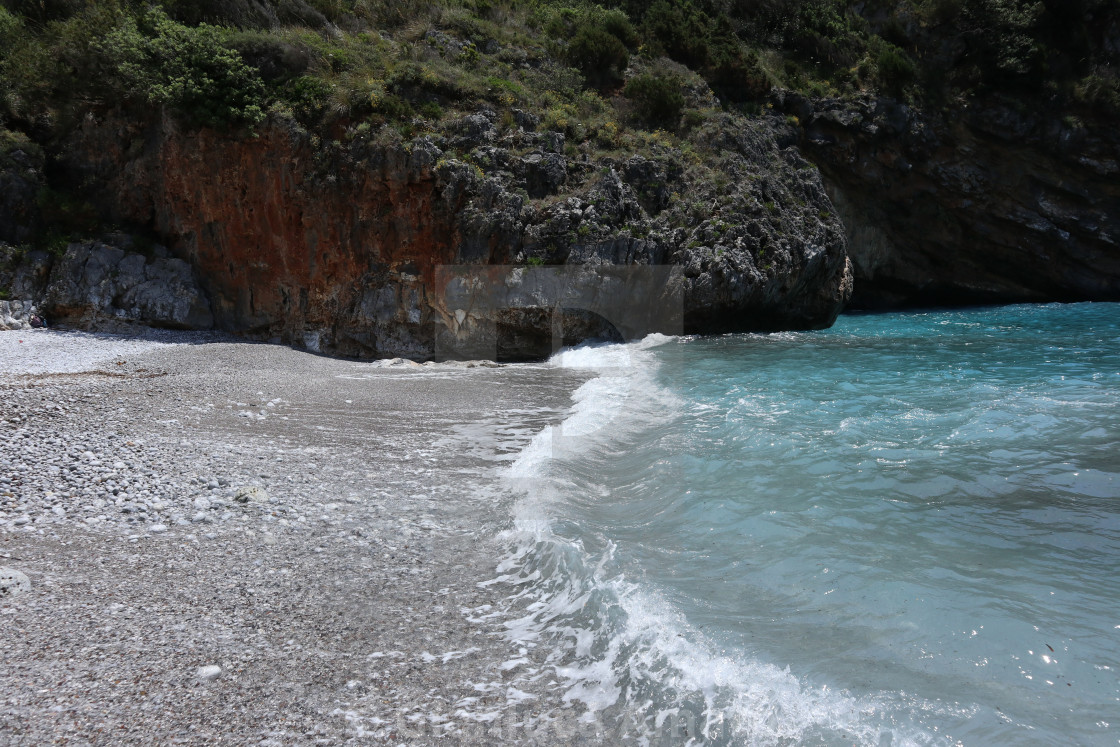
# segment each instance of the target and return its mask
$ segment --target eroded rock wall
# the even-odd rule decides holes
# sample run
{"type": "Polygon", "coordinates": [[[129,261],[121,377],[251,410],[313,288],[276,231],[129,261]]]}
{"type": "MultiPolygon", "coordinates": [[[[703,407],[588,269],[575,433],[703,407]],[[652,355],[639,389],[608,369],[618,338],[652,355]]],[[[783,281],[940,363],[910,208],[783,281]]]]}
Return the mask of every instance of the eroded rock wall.
{"type": "MultiPolygon", "coordinates": [[[[557,286],[514,310],[473,311],[448,305],[451,295],[436,277],[442,268],[456,266],[504,268],[488,274],[491,298],[524,298],[516,289],[526,267],[677,267],[668,295],[682,300],[676,329],[645,331],[708,332],[814,328],[830,325],[852,292],[844,235],[815,168],[776,141],[777,120],[748,123],[721,115],[709,123],[713,166],[682,167],[680,153],[666,149],[644,156],[597,160],[565,150],[561,133],[535,131],[531,116],[514,131],[499,131],[497,115],[484,110],[453,124],[445,134],[403,142],[366,142],[360,138],[323,146],[290,123],[271,121],[254,136],[179,129],[172,121],[86,120],[59,155],[72,183],[96,185],[89,195],[117,222],[150,227],[195,269],[208,295],[216,327],[262,338],[290,342],[325,352],[362,357],[429,358],[438,354],[437,340],[457,339],[463,349],[478,349],[478,337],[505,359],[534,358],[551,353],[557,312],[568,318],[566,343],[611,333],[611,324],[564,308],[589,290],[557,286]]],[[[639,291],[617,286],[617,277],[581,272],[582,281],[622,294],[639,291]]]]}
{"type": "Polygon", "coordinates": [[[33,323],[32,316],[40,316],[54,324],[104,331],[120,331],[136,325],[165,328],[203,330],[212,328],[213,320],[208,299],[189,264],[181,259],[171,257],[165,248],[156,246],[147,253],[129,250],[132,242],[129,237],[118,234],[109,238],[117,244],[94,241],[72,243],[58,256],[39,250],[28,250],[0,244],[0,285],[12,299],[6,308],[11,322],[6,322],[0,312],[0,329],[33,323]]]}
{"type": "Polygon", "coordinates": [[[924,114],[890,99],[867,99],[857,102],[806,99],[792,93],[779,97],[779,106],[800,120],[802,149],[821,169],[833,201],[846,226],[856,279],[853,307],[870,308],[1049,301],[1120,300],[1120,135],[1111,124],[1048,116],[993,100],[924,114]]]}

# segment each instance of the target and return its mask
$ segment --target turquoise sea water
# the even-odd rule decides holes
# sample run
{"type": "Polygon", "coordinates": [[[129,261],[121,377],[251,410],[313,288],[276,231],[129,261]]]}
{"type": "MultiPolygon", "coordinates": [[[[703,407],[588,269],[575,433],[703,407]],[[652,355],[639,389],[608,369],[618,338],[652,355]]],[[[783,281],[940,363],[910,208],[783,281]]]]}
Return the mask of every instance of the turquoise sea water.
{"type": "Polygon", "coordinates": [[[1120,304],[1079,304],[843,317],[825,332],[691,338],[649,338],[639,343],[575,349],[554,359],[553,365],[595,368],[600,375],[579,389],[569,420],[537,437],[507,476],[517,494],[516,527],[507,534],[509,555],[498,570],[511,590],[510,637],[551,651],[548,664],[563,680],[567,698],[583,703],[619,736],[644,736],[653,743],[941,745],[1117,744],[1120,740],[1120,304]]]}

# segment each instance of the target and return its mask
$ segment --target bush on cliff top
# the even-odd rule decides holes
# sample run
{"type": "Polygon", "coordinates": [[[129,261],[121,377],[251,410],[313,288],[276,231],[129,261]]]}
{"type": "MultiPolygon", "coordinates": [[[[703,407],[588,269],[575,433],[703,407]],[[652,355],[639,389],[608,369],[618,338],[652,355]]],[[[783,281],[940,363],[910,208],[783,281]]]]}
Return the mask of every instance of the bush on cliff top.
{"type": "Polygon", "coordinates": [[[204,24],[191,28],[172,20],[157,6],[146,11],[138,17],[126,17],[120,26],[92,45],[93,49],[103,56],[115,79],[114,86],[130,97],[152,104],[171,106],[187,118],[208,126],[219,126],[230,123],[256,124],[263,120],[264,85],[256,69],[249,67],[238,53],[225,45],[225,34],[221,29],[204,24]]]}
{"type": "Polygon", "coordinates": [[[90,5],[71,17],[47,21],[38,29],[29,29],[27,24],[7,35],[12,41],[0,59],[0,80],[5,98],[0,103],[0,116],[10,119],[69,119],[92,105],[135,102],[146,105],[167,105],[187,120],[210,126],[261,122],[265,90],[258,71],[246,63],[240,54],[227,44],[231,31],[207,25],[189,26],[173,21],[159,6],[133,13],[127,6],[109,2],[90,5]]]}
{"type": "MultiPolygon", "coordinates": [[[[114,3],[109,2],[102,4],[92,4],[73,16],[38,22],[35,15],[20,16],[22,22],[15,31],[7,34],[6,43],[0,50],[0,87],[5,93],[0,105],[0,117],[7,119],[54,121],[81,110],[90,102],[106,96],[105,81],[108,71],[99,56],[90,51],[92,41],[112,31],[124,17],[122,9],[114,3]]],[[[53,16],[51,3],[44,3],[43,16],[53,16]]]]}

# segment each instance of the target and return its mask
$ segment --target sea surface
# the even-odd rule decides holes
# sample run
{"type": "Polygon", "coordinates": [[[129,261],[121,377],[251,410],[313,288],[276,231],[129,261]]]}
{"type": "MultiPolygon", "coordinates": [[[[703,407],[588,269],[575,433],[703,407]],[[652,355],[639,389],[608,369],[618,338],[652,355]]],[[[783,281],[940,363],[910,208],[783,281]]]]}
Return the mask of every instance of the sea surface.
{"type": "Polygon", "coordinates": [[[659,744],[823,745],[1100,745],[1120,743],[1120,304],[1077,304],[844,316],[829,331],[702,338],[651,337],[631,344],[580,347],[553,358],[552,366],[594,369],[599,375],[577,390],[568,420],[537,435],[504,476],[516,499],[498,580],[507,585],[510,639],[548,652],[547,666],[563,684],[565,699],[581,705],[617,739],[659,744]]]}

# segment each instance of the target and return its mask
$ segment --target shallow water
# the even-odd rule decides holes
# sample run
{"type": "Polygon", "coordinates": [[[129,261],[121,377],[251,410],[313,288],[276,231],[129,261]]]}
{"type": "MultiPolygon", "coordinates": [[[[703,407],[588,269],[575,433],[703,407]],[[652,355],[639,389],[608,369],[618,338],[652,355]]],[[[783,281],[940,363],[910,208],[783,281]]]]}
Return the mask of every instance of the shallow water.
{"type": "Polygon", "coordinates": [[[1081,304],[845,317],[824,332],[694,338],[648,338],[640,343],[576,349],[554,359],[554,366],[597,369],[600,375],[579,389],[568,421],[539,435],[507,475],[518,498],[501,579],[510,585],[510,637],[524,644],[550,648],[549,665],[562,677],[570,700],[582,702],[617,738],[642,737],[656,743],[807,744],[1116,744],[1120,739],[1120,331],[1120,304],[1081,304]]]}

